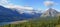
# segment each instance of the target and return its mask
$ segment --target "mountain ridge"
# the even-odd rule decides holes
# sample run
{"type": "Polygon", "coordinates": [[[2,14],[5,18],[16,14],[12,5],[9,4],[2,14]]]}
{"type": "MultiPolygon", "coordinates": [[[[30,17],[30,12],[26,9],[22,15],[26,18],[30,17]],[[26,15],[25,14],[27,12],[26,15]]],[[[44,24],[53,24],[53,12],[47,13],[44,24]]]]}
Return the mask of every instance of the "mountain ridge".
{"type": "Polygon", "coordinates": [[[48,10],[44,11],[44,14],[43,12],[41,16],[44,17],[50,16],[53,17],[57,15],[58,14],[60,14],[60,12],[56,11],[55,9],[49,8],[48,10]]]}
{"type": "Polygon", "coordinates": [[[2,6],[0,6],[0,22],[6,22],[15,21],[24,20],[31,19],[36,17],[36,18],[40,16],[40,14],[38,13],[31,14],[25,13],[20,14],[17,10],[13,10],[9,8],[6,8],[2,6]]]}

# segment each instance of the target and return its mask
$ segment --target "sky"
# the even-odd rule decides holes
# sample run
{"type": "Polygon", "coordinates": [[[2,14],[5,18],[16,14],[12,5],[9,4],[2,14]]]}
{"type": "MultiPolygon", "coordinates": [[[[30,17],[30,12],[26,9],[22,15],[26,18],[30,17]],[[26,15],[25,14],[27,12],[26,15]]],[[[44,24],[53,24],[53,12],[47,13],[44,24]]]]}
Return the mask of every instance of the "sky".
{"type": "Polygon", "coordinates": [[[49,6],[54,8],[59,11],[60,11],[60,7],[59,9],[60,5],[60,0],[1,0],[0,3],[0,5],[6,6],[9,7],[7,6],[13,7],[17,7],[16,6],[24,8],[30,9],[33,10],[31,9],[40,10],[47,10],[45,9],[49,8],[49,6]],[[14,5],[15,6],[13,6],[13,5],[14,5]]]}

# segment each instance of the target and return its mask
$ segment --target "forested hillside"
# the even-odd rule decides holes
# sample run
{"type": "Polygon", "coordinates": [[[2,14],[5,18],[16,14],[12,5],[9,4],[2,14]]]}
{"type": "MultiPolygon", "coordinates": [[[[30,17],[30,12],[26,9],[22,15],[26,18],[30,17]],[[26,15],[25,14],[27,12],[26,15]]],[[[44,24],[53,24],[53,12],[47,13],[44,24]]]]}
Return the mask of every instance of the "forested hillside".
{"type": "Polygon", "coordinates": [[[43,17],[39,19],[35,20],[37,19],[30,20],[27,22],[16,24],[7,24],[0,26],[1,27],[60,27],[59,24],[60,26],[60,16],[58,17],[46,17],[47,19],[43,18],[43,17]],[[50,19],[48,18],[50,18],[52,19],[50,19]]]}

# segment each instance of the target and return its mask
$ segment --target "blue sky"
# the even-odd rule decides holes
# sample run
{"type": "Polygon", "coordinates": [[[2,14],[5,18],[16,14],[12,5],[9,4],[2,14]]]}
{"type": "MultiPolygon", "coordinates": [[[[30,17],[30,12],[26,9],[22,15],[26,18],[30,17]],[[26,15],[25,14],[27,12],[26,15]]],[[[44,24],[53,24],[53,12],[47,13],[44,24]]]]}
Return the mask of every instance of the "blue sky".
{"type": "Polygon", "coordinates": [[[45,7],[43,5],[43,0],[10,0],[12,4],[13,3],[19,5],[26,6],[30,6],[36,9],[41,7],[45,7]]]}
{"type": "MultiPolygon", "coordinates": [[[[50,1],[48,0],[9,0],[11,4],[12,3],[16,5],[25,6],[29,6],[34,8],[35,9],[46,10],[47,8],[44,4],[45,1],[50,1]]],[[[56,3],[58,4],[54,6],[52,7],[54,8],[59,11],[60,11],[60,0],[50,0],[56,3]]]]}
{"type": "MultiPolygon", "coordinates": [[[[45,3],[43,2],[48,0],[10,0],[12,4],[13,3],[19,5],[26,6],[30,6],[34,8],[34,9],[38,9],[39,8],[43,10],[47,8],[43,3],[45,3]]],[[[55,8],[59,10],[60,8],[59,9],[60,5],[60,0],[51,0],[54,2],[59,4],[52,7],[55,8]]]]}

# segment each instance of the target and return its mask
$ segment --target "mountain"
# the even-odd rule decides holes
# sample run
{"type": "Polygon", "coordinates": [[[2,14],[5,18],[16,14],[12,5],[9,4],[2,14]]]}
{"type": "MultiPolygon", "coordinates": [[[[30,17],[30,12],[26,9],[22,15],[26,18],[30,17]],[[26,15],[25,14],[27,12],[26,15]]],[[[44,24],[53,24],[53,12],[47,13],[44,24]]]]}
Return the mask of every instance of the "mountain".
{"type": "Polygon", "coordinates": [[[12,10],[8,8],[6,8],[2,6],[0,6],[0,22],[7,22],[20,20],[20,15],[16,10],[12,10]]]}
{"type": "Polygon", "coordinates": [[[48,10],[43,12],[41,16],[44,17],[51,16],[52,17],[57,15],[60,14],[59,12],[54,9],[50,8],[48,10]]]}
{"type": "Polygon", "coordinates": [[[12,8],[6,8],[2,6],[0,6],[0,22],[6,22],[17,21],[29,19],[35,18],[40,16],[42,14],[33,12],[35,14],[25,13],[19,14],[22,12],[19,12],[16,10],[12,8]]]}
{"type": "Polygon", "coordinates": [[[20,14],[20,18],[21,16],[24,20],[24,17],[26,19],[35,18],[40,17],[41,13],[39,12],[35,12],[38,10],[32,10],[34,9],[30,10],[28,9],[24,9],[20,8],[22,9],[18,8],[10,8],[12,9],[16,9],[16,11],[20,14]]]}

